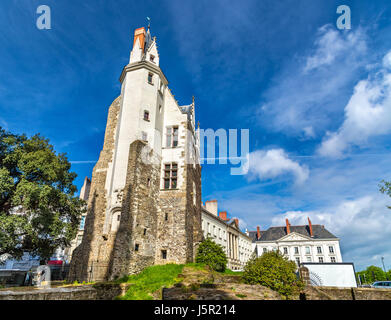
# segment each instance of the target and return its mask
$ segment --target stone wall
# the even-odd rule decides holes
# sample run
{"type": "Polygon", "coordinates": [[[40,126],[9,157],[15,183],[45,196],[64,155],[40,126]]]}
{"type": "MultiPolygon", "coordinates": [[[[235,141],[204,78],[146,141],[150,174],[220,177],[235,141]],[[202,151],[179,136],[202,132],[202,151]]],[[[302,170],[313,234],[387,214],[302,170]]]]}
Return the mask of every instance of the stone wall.
{"type": "Polygon", "coordinates": [[[130,145],[126,184],[124,191],[124,199],[122,204],[120,225],[118,230],[115,235],[112,257],[110,259],[110,272],[109,280],[124,275],[137,273],[146,267],[155,264],[158,209],[160,183],[160,164],[161,160],[146,143],[138,140],[130,145]]]}
{"type": "Polygon", "coordinates": [[[30,288],[23,291],[19,290],[0,290],[0,300],[113,300],[118,296],[125,294],[130,285],[125,283],[121,284],[109,283],[99,283],[94,285],[87,285],[71,287],[64,287],[44,289],[30,288]]]}
{"type": "MultiPolygon", "coordinates": [[[[107,193],[108,177],[107,172],[112,169],[121,100],[119,96],[113,103],[109,109],[104,145],[98,161],[93,171],[88,204],[88,211],[82,244],[74,250],[68,280],[72,281],[108,281],[125,275],[138,273],[146,267],[154,264],[177,263],[185,263],[194,261],[197,246],[202,241],[201,218],[201,167],[198,163],[190,164],[186,161],[189,154],[188,146],[182,150],[178,148],[180,155],[177,161],[182,183],[176,190],[161,190],[161,157],[154,152],[145,141],[136,140],[130,145],[126,172],[126,182],[123,190],[112,190],[117,196],[108,205],[107,193]],[[119,217],[118,229],[112,229],[112,216],[119,217]],[[166,252],[165,258],[162,252],[166,252]]],[[[191,123],[187,120],[180,123],[183,128],[192,129],[191,123]]],[[[189,141],[188,131],[184,130],[185,134],[180,137],[181,141],[189,141]]]]}
{"type": "Polygon", "coordinates": [[[327,287],[315,287],[307,286],[303,293],[302,299],[309,300],[391,300],[391,289],[366,288],[349,288],[327,287]]]}
{"type": "Polygon", "coordinates": [[[80,282],[84,281],[99,280],[105,280],[107,273],[109,254],[107,251],[107,243],[113,243],[114,239],[103,235],[103,229],[105,221],[106,209],[107,203],[105,185],[107,173],[109,165],[112,161],[115,141],[115,134],[117,126],[118,115],[120,110],[121,97],[118,97],[112,104],[109,109],[106,128],[103,148],[100,154],[99,159],[94,168],[91,181],[91,185],[88,203],[88,208],[83,239],[82,243],[73,251],[68,279],[72,282],[76,280],[80,282]]]}

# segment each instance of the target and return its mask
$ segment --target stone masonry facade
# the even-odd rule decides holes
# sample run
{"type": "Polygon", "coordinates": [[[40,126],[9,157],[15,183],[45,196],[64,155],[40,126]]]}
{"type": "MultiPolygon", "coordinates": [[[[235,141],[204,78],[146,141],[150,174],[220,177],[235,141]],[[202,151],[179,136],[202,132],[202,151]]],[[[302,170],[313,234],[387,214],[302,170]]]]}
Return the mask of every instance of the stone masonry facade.
{"type": "Polygon", "coordinates": [[[89,192],[83,239],[73,252],[68,281],[96,281],[111,280],[125,275],[138,273],[145,267],[156,264],[175,263],[185,263],[194,261],[197,245],[202,241],[201,220],[201,167],[199,163],[199,146],[198,133],[195,128],[194,99],[191,105],[179,106],[167,86],[167,80],[158,65],[159,61],[156,42],[144,28],[135,30],[134,43],[129,65],[125,67],[121,77],[122,88],[121,94],[112,104],[109,109],[103,147],[98,161],[93,170],[89,192]],[[167,173],[167,164],[171,169],[167,173]]]}

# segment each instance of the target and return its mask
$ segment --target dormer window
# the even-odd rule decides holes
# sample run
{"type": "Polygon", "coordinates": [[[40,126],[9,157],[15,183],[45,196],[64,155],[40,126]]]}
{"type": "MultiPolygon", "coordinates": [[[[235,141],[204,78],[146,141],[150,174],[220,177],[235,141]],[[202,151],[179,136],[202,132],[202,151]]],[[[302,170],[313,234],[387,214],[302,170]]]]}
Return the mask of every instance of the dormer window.
{"type": "Polygon", "coordinates": [[[150,55],[150,61],[153,63],[155,63],[155,56],[154,55],[150,55]]]}
{"type": "Polygon", "coordinates": [[[152,73],[148,73],[148,82],[149,84],[153,84],[153,74],[152,73]]]}
{"type": "Polygon", "coordinates": [[[145,110],[144,111],[144,118],[142,118],[146,121],[150,121],[149,116],[149,111],[145,110]]]}

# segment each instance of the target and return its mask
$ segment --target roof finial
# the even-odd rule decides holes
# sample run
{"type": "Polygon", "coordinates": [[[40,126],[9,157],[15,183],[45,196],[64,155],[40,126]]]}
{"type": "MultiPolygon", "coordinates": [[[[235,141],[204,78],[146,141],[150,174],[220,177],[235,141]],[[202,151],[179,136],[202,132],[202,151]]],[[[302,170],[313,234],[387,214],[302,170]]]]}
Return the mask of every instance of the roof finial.
{"type": "Polygon", "coordinates": [[[192,97],[192,103],[194,106],[195,99],[194,94],[192,97]]]}
{"type": "Polygon", "coordinates": [[[150,28],[150,23],[151,19],[148,17],[145,18],[148,20],[148,31],[150,28]]]}
{"type": "Polygon", "coordinates": [[[197,122],[198,129],[200,129],[200,121],[197,122]]]}

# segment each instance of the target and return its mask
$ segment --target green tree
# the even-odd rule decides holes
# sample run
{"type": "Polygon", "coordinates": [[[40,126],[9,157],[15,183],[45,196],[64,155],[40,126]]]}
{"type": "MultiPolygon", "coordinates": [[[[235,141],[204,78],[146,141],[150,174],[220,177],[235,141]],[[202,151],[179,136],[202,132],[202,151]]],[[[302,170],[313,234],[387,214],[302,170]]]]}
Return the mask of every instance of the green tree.
{"type": "Polygon", "coordinates": [[[361,278],[361,282],[366,284],[370,284],[376,281],[383,281],[387,280],[387,275],[382,268],[373,265],[368,267],[364,270],[356,273],[361,278]]]}
{"type": "Polygon", "coordinates": [[[203,263],[207,265],[214,270],[221,272],[225,272],[227,262],[227,258],[222,246],[215,243],[211,238],[207,238],[199,245],[196,257],[196,263],[203,263]]]}
{"type": "Polygon", "coordinates": [[[81,213],[84,211],[85,202],[75,197],[76,187],[73,183],[76,174],[69,171],[71,166],[64,154],[57,154],[47,140],[39,135],[35,135],[29,138],[24,135],[18,135],[7,132],[0,127],[0,255],[7,254],[14,258],[20,258],[24,251],[40,256],[42,260],[46,260],[52,255],[56,248],[68,246],[70,242],[76,235],[81,213]]]}
{"type": "Polygon", "coordinates": [[[294,294],[299,292],[303,288],[304,284],[296,275],[296,264],[292,261],[290,261],[278,251],[271,251],[263,253],[260,257],[253,256],[247,263],[244,269],[244,273],[242,277],[245,283],[252,284],[259,284],[276,291],[287,298],[289,298],[294,294]]]}
{"type": "MultiPolygon", "coordinates": [[[[388,182],[383,180],[379,186],[379,189],[381,193],[386,194],[391,197],[391,182],[388,182]]],[[[391,209],[391,206],[388,206],[389,209],[391,209]]]]}

